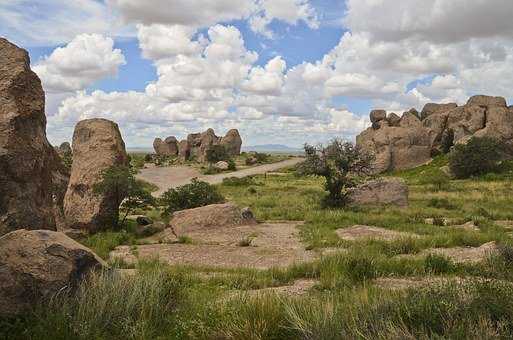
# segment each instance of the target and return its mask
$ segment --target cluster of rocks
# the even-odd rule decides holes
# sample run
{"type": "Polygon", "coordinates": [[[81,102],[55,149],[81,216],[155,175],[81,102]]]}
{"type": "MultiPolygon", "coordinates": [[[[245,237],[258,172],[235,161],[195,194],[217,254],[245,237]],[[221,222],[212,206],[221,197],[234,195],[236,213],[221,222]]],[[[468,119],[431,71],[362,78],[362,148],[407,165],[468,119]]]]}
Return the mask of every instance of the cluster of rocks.
{"type": "Polygon", "coordinates": [[[213,129],[209,129],[201,133],[197,133],[189,134],[185,140],[179,141],[173,136],[169,137],[164,140],[156,138],[152,144],[157,155],[168,156],[177,156],[183,161],[194,159],[200,162],[205,162],[207,152],[213,145],[221,145],[225,147],[228,155],[233,156],[239,155],[241,150],[242,140],[240,135],[237,129],[229,130],[227,134],[223,137],[216,136],[213,129]]]}
{"type": "Polygon", "coordinates": [[[94,119],[80,122],[76,127],[73,140],[73,164],[70,175],[60,156],[72,153],[69,143],[55,149],[51,146],[46,137],[45,95],[39,78],[30,68],[30,60],[27,52],[4,39],[0,39],[0,305],[0,316],[20,314],[42,299],[51,297],[57,293],[73,290],[84,276],[92,270],[105,267],[103,261],[90,250],[76,242],[60,231],[70,228],[83,228],[91,231],[108,225],[108,219],[112,218],[113,200],[107,195],[93,195],[93,186],[100,181],[102,171],[116,164],[128,164],[128,158],[117,125],[106,120],[94,119]]]}
{"type": "Polygon", "coordinates": [[[513,106],[508,107],[505,98],[478,95],[470,98],[466,105],[460,106],[454,103],[442,104],[428,103],[420,113],[414,109],[404,113],[401,117],[394,113],[387,114],[385,110],[375,110],[370,113],[370,118],[372,126],[357,136],[356,143],[366,151],[375,154],[375,171],[379,172],[412,168],[429,162],[433,156],[441,152],[443,144],[451,144],[465,143],[472,137],[489,137],[497,139],[512,147],[513,143],[513,106]]]}

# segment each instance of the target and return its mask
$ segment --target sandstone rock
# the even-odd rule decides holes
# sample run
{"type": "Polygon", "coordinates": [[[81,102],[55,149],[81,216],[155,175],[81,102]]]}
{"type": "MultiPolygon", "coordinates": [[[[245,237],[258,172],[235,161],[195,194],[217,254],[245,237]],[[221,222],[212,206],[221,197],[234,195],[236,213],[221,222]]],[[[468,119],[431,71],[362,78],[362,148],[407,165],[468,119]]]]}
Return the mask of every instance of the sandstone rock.
{"type": "Polygon", "coordinates": [[[178,155],[179,150],[178,146],[178,142],[176,138],[173,136],[167,138],[163,141],[159,138],[155,138],[153,145],[155,151],[157,155],[166,156],[174,156],[178,155]]]}
{"type": "Polygon", "coordinates": [[[174,231],[177,236],[188,235],[186,234],[195,231],[203,231],[207,232],[212,229],[230,226],[254,224],[256,223],[255,219],[250,217],[246,210],[243,215],[243,212],[237,206],[232,203],[225,203],[223,204],[215,204],[202,207],[175,212],[170,222],[170,226],[174,231]]]}
{"type": "Polygon", "coordinates": [[[448,112],[447,129],[452,129],[454,132],[454,141],[456,142],[465,137],[472,135],[479,130],[484,128],[486,123],[486,109],[482,107],[474,105],[465,105],[467,106],[458,107],[448,112]]]}
{"type": "Polygon", "coordinates": [[[164,223],[160,222],[156,222],[151,224],[145,225],[141,225],[137,226],[136,231],[136,235],[140,237],[148,237],[154,235],[163,231],[166,229],[166,225],[164,223]]]}
{"type": "Polygon", "coordinates": [[[55,151],[46,138],[45,96],[38,76],[30,70],[30,60],[27,52],[4,39],[0,37],[0,235],[22,228],[39,229],[55,229],[55,223],[53,214],[52,163],[55,159],[55,151]]]}
{"type": "Polygon", "coordinates": [[[250,156],[248,157],[247,157],[245,161],[246,165],[256,165],[254,164],[258,163],[258,159],[254,156],[250,156]]]}
{"type": "Polygon", "coordinates": [[[107,228],[116,224],[118,215],[118,208],[112,195],[99,195],[93,192],[93,186],[101,181],[102,171],[117,165],[128,165],[128,157],[125,150],[125,146],[118,127],[116,123],[103,119],[90,119],[79,122],[75,128],[73,139],[73,162],[70,180],[64,202],[64,210],[66,222],[69,227],[75,229],[86,229],[93,232],[107,228]]]}
{"type": "Polygon", "coordinates": [[[237,129],[232,129],[227,132],[227,134],[221,139],[220,144],[226,147],[227,153],[231,156],[236,156],[240,155],[241,147],[242,143],[242,139],[237,129]]]}
{"type": "Polygon", "coordinates": [[[457,107],[456,103],[439,104],[433,103],[429,103],[427,104],[426,104],[421,112],[421,119],[422,121],[433,114],[443,112],[441,113],[446,112],[451,110],[457,107]]]}
{"type": "Polygon", "coordinates": [[[200,141],[200,145],[197,154],[197,160],[200,162],[205,162],[206,160],[206,155],[208,150],[210,150],[213,145],[217,145],[220,144],[221,138],[215,135],[214,130],[212,129],[208,129],[208,130],[202,133],[201,132],[200,141]]]}
{"type": "Polygon", "coordinates": [[[399,126],[400,120],[401,119],[397,114],[392,112],[388,115],[387,120],[389,124],[389,126],[399,126]]]}
{"type": "Polygon", "coordinates": [[[397,178],[381,178],[376,180],[370,181],[351,190],[350,195],[351,205],[395,205],[401,207],[408,207],[408,196],[409,192],[408,187],[404,180],[397,178]]]}
{"type": "Polygon", "coordinates": [[[214,166],[215,168],[219,170],[224,171],[228,170],[229,166],[229,164],[225,161],[218,161],[214,166]]]}
{"type": "Polygon", "coordinates": [[[62,233],[44,230],[17,230],[0,238],[0,305],[0,315],[8,316],[17,315],[29,310],[37,303],[51,298],[55,294],[74,289],[90,271],[100,269],[106,264],[90,250],[66,236],[62,233]]]}
{"type": "Polygon", "coordinates": [[[72,149],[69,142],[63,142],[58,148],[58,152],[61,157],[64,155],[71,155],[72,153],[72,149]]]}
{"type": "Polygon", "coordinates": [[[372,110],[370,114],[370,117],[371,123],[375,123],[386,119],[386,111],[384,110],[372,110]]]}
{"type": "Polygon", "coordinates": [[[421,126],[422,124],[418,116],[418,113],[414,112],[412,110],[405,112],[401,118],[399,124],[400,127],[409,128],[417,128],[421,126]]]}
{"type": "Polygon", "coordinates": [[[183,140],[179,142],[178,147],[178,154],[179,158],[183,161],[185,161],[189,159],[191,155],[191,148],[189,143],[188,140],[183,140]]]}
{"type": "Polygon", "coordinates": [[[468,100],[467,105],[472,106],[472,105],[479,106],[487,108],[494,107],[501,107],[505,108],[507,107],[506,100],[502,97],[496,97],[480,95],[477,95],[472,97],[468,100]]]}

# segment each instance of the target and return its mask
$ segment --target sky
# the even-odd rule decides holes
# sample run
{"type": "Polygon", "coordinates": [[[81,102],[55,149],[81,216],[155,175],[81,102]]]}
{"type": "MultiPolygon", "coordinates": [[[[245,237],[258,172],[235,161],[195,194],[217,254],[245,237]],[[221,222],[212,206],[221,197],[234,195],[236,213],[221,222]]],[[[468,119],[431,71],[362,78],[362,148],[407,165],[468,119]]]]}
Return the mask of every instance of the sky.
{"type": "Polygon", "coordinates": [[[298,147],[306,143],[324,143],[335,137],[351,140],[369,125],[368,115],[371,109],[383,109],[401,114],[413,107],[419,110],[428,102],[453,102],[464,104],[470,95],[481,94],[503,96],[513,105],[513,0],[152,0],[0,0],[0,35],[30,52],[32,68],[41,78],[46,95],[47,135],[54,145],[71,140],[75,124],[82,119],[101,117],[118,122],[127,147],[151,147],[154,138],[174,135],[180,139],[211,127],[221,136],[233,127],[239,129],[245,145],[276,144],[298,147]]]}

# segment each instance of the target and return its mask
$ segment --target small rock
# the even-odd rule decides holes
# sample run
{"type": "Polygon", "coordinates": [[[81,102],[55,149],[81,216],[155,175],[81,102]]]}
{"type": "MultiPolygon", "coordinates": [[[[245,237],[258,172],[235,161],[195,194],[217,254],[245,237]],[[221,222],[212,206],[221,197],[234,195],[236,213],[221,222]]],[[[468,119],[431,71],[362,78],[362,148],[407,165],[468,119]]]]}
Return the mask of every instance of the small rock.
{"type": "Polygon", "coordinates": [[[214,166],[216,169],[223,171],[228,170],[229,166],[229,164],[225,161],[221,161],[217,162],[214,166]]]}
{"type": "Polygon", "coordinates": [[[155,222],[155,223],[147,225],[139,225],[136,229],[136,235],[140,237],[148,237],[154,235],[163,231],[166,229],[166,225],[164,223],[160,222],[155,222]]]}
{"type": "Polygon", "coordinates": [[[254,221],[255,220],[253,212],[251,211],[249,207],[246,207],[242,209],[241,214],[243,220],[252,221],[254,221]]]}

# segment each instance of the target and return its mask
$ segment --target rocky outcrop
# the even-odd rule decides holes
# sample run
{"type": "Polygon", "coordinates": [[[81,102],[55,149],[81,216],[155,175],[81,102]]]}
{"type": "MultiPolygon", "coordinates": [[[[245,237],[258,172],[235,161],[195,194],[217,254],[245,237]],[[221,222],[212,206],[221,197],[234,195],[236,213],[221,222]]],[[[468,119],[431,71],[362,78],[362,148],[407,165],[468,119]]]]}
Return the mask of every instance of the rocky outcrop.
{"type": "MultiPolygon", "coordinates": [[[[193,133],[188,135],[186,140],[184,140],[177,142],[175,137],[169,137],[166,141],[172,138],[173,140],[172,144],[176,146],[176,153],[182,161],[192,160],[193,159],[199,162],[205,162],[207,151],[211,149],[213,145],[222,145],[226,148],[227,152],[230,156],[236,156],[240,155],[242,140],[238,131],[235,129],[230,130],[224,137],[218,137],[215,133],[213,129],[208,129],[201,133],[193,133]]],[[[153,146],[158,154],[157,148],[164,144],[160,139],[156,139],[153,146]]],[[[175,152],[174,147],[172,152],[175,152]]]]}
{"type": "Polygon", "coordinates": [[[100,195],[94,192],[94,185],[100,182],[103,171],[113,166],[122,165],[128,165],[128,158],[118,126],[113,122],[103,119],[88,119],[80,122],[76,125],[73,137],[73,160],[70,180],[64,200],[64,213],[67,226],[73,229],[83,229],[93,232],[115,225],[118,214],[118,208],[113,197],[114,193],[110,194],[100,195]]]}
{"type": "Polygon", "coordinates": [[[38,303],[51,298],[56,294],[73,290],[87,274],[93,270],[100,269],[105,266],[104,262],[89,249],[71,239],[62,233],[44,230],[18,230],[0,237],[0,306],[0,316],[14,316],[29,310],[38,303]]]}
{"type": "Polygon", "coordinates": [[[160,138],[156,138],[153,143],[154,150],[157,155],[166,156],[177,156],[179,151],[178,143],[177,139],[173,136],[166,138],[163,142],[160,138]]]}
{"type": "Polygon", "coordinates": [[[46,136],[45,97],[40,80],[36,74],[30,70],[30,60],[27,52],[4,39],[0,38],[0,235],[22,228],[33,229],[55,229],[55,223],[53,213],[53,197],[52,170],[55,166],[56,153],[48,141],[46,136]]]}
{"type": "Polygon", "coordinates": [[[407,112],[398,120],[398,116],[392,112],[385,120],[381,111],[377,110],[371,111],[371,118],[372,126],[357,136],[356,143],[366,151],[375,155],[375,172],[406,169],[421,165],[429,161],[433,155],[442,152],[442,141],[452,144],[464,143],[472,137],[489,137],[497,139],[513,149],[513,110],[509,109],[504,98],[484,96],[471,97],[467,103],[461,107],[454,103],[442,104],[429,103],[423,109],[419,119],[417,110],[411,110],[407,112]]]}
{"type": "Polygon", "coordinates": [[[169,225],[177,236],[182,236],[194,231],[203,231],[207,232],[212,229],[217,228],[222,228],[227,226],[246,225],[256,224],[256,221],[251,213],[246,209],[242,210],[232,203],[226,203],[222,204],[215,204],[197,208],[180,211],[174,213],[169,225]]]}
{"type": "Polygon", "coordinates": [[[379,179],[370,181],[359,186],[351,190],[349,196],[351,204],[356,206],[363,205],[393,205],[401,207],[408,207],[408,196],[409,192],[407,184],[404,180],[397,178],[381,178],[379,179]]]}
{"type": "Polygon", "coordinates": [[[221,140],[221,144],[225,147],[227,151],[230,156],[236,156],[240,155],[242,143],[242,139],[237,129],[232,129],[228,131],[228,132],[221,140]]]}

